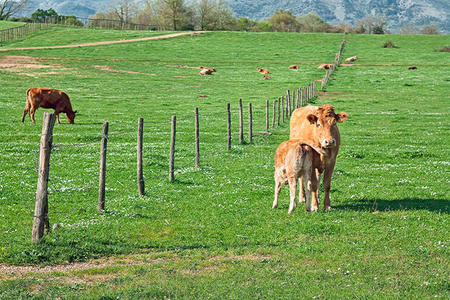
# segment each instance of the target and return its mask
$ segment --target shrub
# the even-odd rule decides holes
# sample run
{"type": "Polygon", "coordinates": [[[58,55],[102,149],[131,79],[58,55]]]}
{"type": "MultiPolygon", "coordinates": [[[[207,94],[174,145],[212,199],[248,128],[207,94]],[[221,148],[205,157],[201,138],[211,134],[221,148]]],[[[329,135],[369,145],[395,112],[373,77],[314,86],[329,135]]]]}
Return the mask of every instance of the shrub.
{"type": "Polygon", "coordinates": [[[450,52],[450,46],[446,46],[444,47],[440,48],[442,49],[437,49],[434,51],[439,52],[450,52]]]}
{"type": "Polygon", "coordinates": [[[382,46],[382,48],[398,48],[398,47],[394,45],[392,41],[389,41],[385,42],[382,46]]]}

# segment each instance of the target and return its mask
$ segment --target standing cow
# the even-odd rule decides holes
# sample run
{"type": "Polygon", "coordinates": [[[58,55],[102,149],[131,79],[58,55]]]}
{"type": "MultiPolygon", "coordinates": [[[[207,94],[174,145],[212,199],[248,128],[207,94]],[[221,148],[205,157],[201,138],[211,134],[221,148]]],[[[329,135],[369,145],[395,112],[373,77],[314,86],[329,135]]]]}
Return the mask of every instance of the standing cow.
{"type": "MultiPolygon", "coordinates": [[[[322,170],[324,174],[323,178],[324,198],[324,210],[331,209],[329,196],[331,183],[331,178],[335,165],[340,143],[340,136],[337,124],[345,121],[348,117],[347,113],[343,112],[336,114],[332,105],[326,104],[319,107],[310,105],[296,109],[292,115],[290,122],[290,139],[300,139],[306,143],[309,143],[324,150],[324,152],[314,166],[316,170],[317,180],[319,183],[322,170]]],[[[312,191],[312,205],[311,210],[317,210],[319,203],[318,184],[316,189],[312,191]]],[[[300,202],[305,202],[305,197],[304,192],[302,188],[303,184],[301,182],[300,187],[300,202]]]]}
{"type": "Polygon", "coordinates": [[[22,118],[22,122],[24,122],[25,117],[28,113],[33,123],[35,123],[34,115],[36,110],[40,107],[45,108],[51,108],[55,110],[56,119],[59,125],[60,124],[59,113],[65,113],[69,123],[74,123],[75,115],[77,111],[73,111],[71,105],[70,100],[67,94],[59,90],[46,88],[29,88],[26,93],[26,104],[23,113],[22,118]]]}

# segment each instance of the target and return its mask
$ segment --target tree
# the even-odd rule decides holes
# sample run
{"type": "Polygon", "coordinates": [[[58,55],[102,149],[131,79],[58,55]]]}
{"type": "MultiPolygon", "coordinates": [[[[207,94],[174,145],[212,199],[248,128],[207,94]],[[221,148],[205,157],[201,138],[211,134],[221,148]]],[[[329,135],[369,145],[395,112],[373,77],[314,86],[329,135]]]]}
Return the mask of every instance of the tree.
{"type": "Polygon", "coordinates": [[[150,1],[146,1],[143,10],[139,11],[137,16],[134,21],[138,24],[151,25],[156,25],[158,22],[158,18],[157,13],[156,13],[152,3],[150,1]]]}
{"type": "Polygon", "coordinates": [[[324,21],[318,16],[312,13],[308,13],[307,15],[301,16],[297,18],[298,21],[300,25],[301,31],[306,32],[329,32],[332,26],[327,23],[324,21]]]}
{"type": "Polygon", "coordinates": [[[115,15],[121,22],[122,24],[126,24],[131,22],[131,20],[137,16],[137,7],[135,2],[131,0],[121,0],[116,6],[112,8],[112,11],[115,15]]]}
{"type": "Polygon", "coordinates": [[[423,27],[420,32],[422,34],[438,34],[438,26],[433,24],[431,24],[423,27]]]}
{"type": "Polygon", "coordinates": [[[185,23],[188,12],[188,9],[185,4],[184,0],[157,0],[158,10],[158,14],[160,17],[162,22],[171,27],[175,31],[180,29],[183,27],[183,23],[185,23]]]}
{"type": "Polygon", "coordinates": [[[300,27],[300,25],[296,18],[291,13],[289,10],[283,10],[279,9],[281,10],[275,12],[273,16],[266,21],[272,26],[272,27],[274,31],[287,32],[294,32],[299,31],[300,27]]]}
{"type": "Polygon", "coordinates": [[[0,0],[0,20],[6,20],[8,19],[13,15],[23,10],[28,4],[28,0],[0,0]]]}
{"type": "Polygon", "coordinates": [[[31,19],[36,22],[45,22],[46,19],[50,18],[54,18],[58,17],[58,13],[53,9],[51,8],[47,10],[39,9],[38,9],[31,15],[31,19]]]}
{"type": "Polygon", "coordinates": [[[375,15],[375,16],[370,14],[358,21],[357,26],[357,33],[379,34],[384,34],[386,30],[386,28],[388,24],[386,21],[384,16],[380,15],[375,15]]]}
{"type": "Polygon", "coordinates": [[[405,25],[401,27],[398,32],[400,34],[416,34],[418,31],[417,27],[413,25],[405,25]]]}

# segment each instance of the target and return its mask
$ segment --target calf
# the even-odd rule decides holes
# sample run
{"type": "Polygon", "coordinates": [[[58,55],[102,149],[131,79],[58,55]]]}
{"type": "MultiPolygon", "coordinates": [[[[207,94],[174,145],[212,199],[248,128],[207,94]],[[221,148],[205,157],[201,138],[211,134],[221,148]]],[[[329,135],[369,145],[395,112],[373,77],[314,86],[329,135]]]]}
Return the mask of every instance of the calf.
{"type": "Polygon", "coordinates": [[[356,56],[352,56],[354,57],[350,57],[346,59],[345,58],[345,62],[353,62],[357,60],[359,58],[356,56]]]}
{"type": "MultiPolygon", "coordinates": [[[[291,139],[280,144],[275,153],[275,171],[274,175],[275,183],[275,192],[273,204],[274,209],[278,206],[278,199],[282,185],[286,185],[289,184],[290,192],[290,204],[288,214],[291,214],[295,209],[297,204],[296,202],[297,182],[300,177],[305,184],[306,207],[306,211],[311,211],[311,191],[317,188],[317,179],[312,172],[314,172],[313,166],[315,161],[320,160],[319,154],[310,146],[306,144],[301,140],[297,139],[291,139]]],[[[319,147],[318,151],[323,152],[319,147]]],[[[300,188],[303,189],[302,185],[300,188]]]]}
{"type": "Polygon", "coordinates": [[[270,74],[270,71],[266,69],[258,68],[257,67],[257,71],[261,73],[262,74],[270,74]]]}
{"type": "Polygon", "coordinates": [[[44,88],[29,88],[26,93],[26,104],[23,113],[22,118],[22,122],[24,122],[25,117],[28,113],[33,123],[35,123],[35,117],[34,119],[35,112],[39,107],[46,108],[51,108],[55,110],[56,119],[59,125],[60,124],[59,113],[65,113],[69,123],[74,123],[75,115],[77,111],[73,111],[68,95],[62,91],[54,89],[44,88]]]}
{"type": "Polygon", "coordinates": [[[333,65],[331,64],[322,64],[317,68],[320,69],[331,69],[329,68],[333,65]]]}
{"type": "Polygon", "coordinates": [[[299,69],[298,65],[292,65],[287,68],[297,70],[299,69]]]}
{"type": "Polygon", "coordinates": [[[201,75],[210,75],[214,72],[216,72],[215,68],[209,68],[201,66],[200,67],[201,71],[198,73],[201,75]]]}

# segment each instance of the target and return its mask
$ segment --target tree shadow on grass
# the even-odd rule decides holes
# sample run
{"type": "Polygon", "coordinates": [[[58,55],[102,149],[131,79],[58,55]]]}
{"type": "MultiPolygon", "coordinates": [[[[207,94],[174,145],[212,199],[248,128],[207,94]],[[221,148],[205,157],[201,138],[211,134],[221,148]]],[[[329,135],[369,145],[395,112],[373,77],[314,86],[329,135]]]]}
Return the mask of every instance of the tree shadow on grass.
{"type": "Polygon", "coordinates": [[[426,210],[436,212],[449,213],[450,199],[432,199],[410,198],[405,198],[403,199],[395,199],[391,200],[383,199],[362,199],[352,200],[351,203],[346,203],[341,205],[337,205],[333,206],[333,209],[340,210],[370,211],[384,211],[407,210],[426,210]]]}

